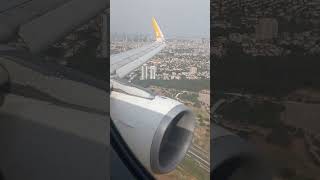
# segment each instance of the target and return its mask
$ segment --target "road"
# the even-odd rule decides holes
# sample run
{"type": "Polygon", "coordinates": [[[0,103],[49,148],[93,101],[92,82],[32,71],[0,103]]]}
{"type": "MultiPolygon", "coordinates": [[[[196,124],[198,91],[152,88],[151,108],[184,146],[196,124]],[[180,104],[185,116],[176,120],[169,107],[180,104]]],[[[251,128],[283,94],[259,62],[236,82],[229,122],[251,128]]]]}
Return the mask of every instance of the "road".
{"type": "Polygon", "coordinates": [[[179,98],[179,94],[180,95],[187,92],[188,91],[184,91],[177,93],[175,97],[175,99],[183,103],[185,101],[183,101],[179,98]]]}
{"type": "Polygon", "coordinates": [[[192,158],[198,163],[200,167],[208,172],[210,172],[210,162],[209,153],[202,150],[199,146],[193,145],[191,145],[187,153],[187,156],[192,158]]]}

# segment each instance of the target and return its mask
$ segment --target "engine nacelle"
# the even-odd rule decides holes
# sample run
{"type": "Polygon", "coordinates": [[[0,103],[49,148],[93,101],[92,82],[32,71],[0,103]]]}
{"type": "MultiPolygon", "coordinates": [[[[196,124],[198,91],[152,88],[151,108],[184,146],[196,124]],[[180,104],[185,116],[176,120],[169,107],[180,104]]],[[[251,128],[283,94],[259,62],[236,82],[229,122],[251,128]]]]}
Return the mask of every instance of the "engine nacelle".
{"type": "Polygon", "coordinates": [[[192,112],[184,105],[177,101],[161,96],[155,96],[151,98],[140,97],[123,92],[112,91],[110,98],[110,114],[113,121],[123,138],[139,161],[148,169],[155,173],[161,174],[169,172],[175,169],[178,164],[182,161],[191,143],[195,124],[195,119],[192,112]]]}
{"type": "Polygon", "coordinates": [[[211,124],[211,141],[211,179],[236,180],[271,180],[271,172],[267,164],[251,144],[237,136],[218,126],[211,124]]]}

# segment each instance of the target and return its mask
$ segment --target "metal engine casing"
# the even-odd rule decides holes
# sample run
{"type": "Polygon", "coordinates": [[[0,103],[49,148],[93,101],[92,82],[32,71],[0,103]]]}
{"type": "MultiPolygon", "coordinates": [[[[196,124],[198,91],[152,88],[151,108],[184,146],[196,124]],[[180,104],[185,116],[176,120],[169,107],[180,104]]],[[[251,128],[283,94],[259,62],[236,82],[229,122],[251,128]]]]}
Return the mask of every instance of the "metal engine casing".
{"type": "Polygon", "coordinates": [[[112,91],[110,98],[110,116],[120,133],[122,137],[128,145],[134,154],[145,167],[151,171],[158,174],[170,172],[170,171],[174,170],[184,157],[191,143],[192,138],[195,125],[195,120],[192,112],[186,106],[175,100],[160,96],[141,97],[123,92],[112,91]]]}

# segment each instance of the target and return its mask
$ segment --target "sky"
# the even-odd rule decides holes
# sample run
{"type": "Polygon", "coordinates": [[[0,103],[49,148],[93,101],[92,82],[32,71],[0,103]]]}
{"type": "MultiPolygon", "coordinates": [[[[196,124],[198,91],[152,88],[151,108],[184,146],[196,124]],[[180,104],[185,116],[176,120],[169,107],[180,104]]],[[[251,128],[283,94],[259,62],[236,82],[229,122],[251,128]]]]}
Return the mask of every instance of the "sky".
{"type": "Polygon", "coordinates": [[[110,23],[111,33],[145,34],[153,34],[153,31],[150,18],[155,17],[165,37],[209,37],[210,27],[210,11],[209,0],[110,0],[110,23]]]}

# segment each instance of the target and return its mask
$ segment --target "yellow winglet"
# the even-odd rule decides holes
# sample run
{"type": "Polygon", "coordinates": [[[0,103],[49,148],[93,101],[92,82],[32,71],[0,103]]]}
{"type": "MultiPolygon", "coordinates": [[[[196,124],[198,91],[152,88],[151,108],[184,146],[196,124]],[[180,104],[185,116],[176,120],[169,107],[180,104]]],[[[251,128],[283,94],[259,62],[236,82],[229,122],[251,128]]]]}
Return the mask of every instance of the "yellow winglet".
{"type": "Polygon", "coordinates": [[[156,41],[160,41],[160,42],[164,41],[164,36],[157,22],[153,16],[152,20],[152,24],[154,31],[156,39],[156,41]]]}

